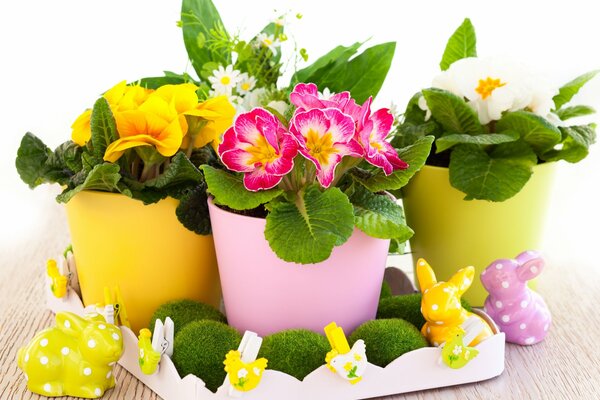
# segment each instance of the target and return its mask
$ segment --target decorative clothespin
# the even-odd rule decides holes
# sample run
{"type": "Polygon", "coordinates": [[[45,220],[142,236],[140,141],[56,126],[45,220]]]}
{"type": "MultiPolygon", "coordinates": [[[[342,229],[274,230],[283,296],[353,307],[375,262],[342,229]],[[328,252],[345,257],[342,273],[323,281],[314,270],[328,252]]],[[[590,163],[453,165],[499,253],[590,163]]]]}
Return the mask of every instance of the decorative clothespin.
{"type": "Polygon", "coordinates": [[[46,270],[47,274],[50,279],[50,288],[53,295],[58,298],[61,298],[65,296],[67,292],[68,282],[68,277],[60,273],[56,260],[50,258],[47,262],[46,270]]]}
{"type": "Polygon", "coordinates": [[[107,318],[107,322],[112,323],[118,326],[125,326],[131,329],[131,327],[126,310],[121,292],[119,286],[115,286],[114,291],[114,296],[112,296],[108,287],[104,287],[105,309],[105,316],[107,318]],[[111,316],[111,306],[112,310],[114,322],[108,321],[111,316]]]}
{"type": "Polygon", "coordinates": [[[224,362],[226,372],[228,373],[225,379],[225,383],[229,383],[228,395],[232,397],[241,397],[242,393],[253,389],[258,386],[268,362],[265,358],[256,359],[262,344],[262,338],[255,333],[250,331],[246,331],[237,350],[233,350],[229,351],[224,362]]]}
{"type": "Polygon", "coordinates": [[[351,349],[342,328],[338,326],[334,321],[324,328],[325,333],[332,349],[326,356],[325,360],[329,369],[338,374],[339,376],[353,384],[360,382],[367,366],[366,347],[363,340],[357,340],[351,349]]]}
{"type": "Polygon", "coordinates": [[[472,342],[481,332],[484,327],[482,321],[476,317],[469,317],[456,331],[452,339],[440,346],[442,348],[441,359],[448,367],[455,369],[459,369],[463,367],[471,360],[478,355],[479,351],[473,347],[469,347],[464,343],[468,344],[472,342]]]}
{"type": "Polygon", "coordinates": [[[173,353],[174,329],[174,323],[171,318],[167,317],[164,323],[158,318],[155,323],[154,333],[151,333],[149,329],[145,328],[141,329],[138,338],[138,344],[139,354],[138,361],[142,372],[147,375],[152,375],[157,371],[162,355],[165,354],[170,357],[173,353]]]}

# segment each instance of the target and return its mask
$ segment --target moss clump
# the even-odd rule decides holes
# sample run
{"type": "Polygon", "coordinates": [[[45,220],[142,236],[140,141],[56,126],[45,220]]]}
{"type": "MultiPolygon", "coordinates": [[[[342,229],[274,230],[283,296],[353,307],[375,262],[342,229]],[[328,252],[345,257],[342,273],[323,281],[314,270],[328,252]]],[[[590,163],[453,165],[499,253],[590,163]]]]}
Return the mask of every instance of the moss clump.
{"type": "Polygon", "coordinates": [[[357,340],[361,339],[365,341],[368,361],[379,366],[384,367],[391,362],[403,354],[422,347],[427,347],[428,343],[416,327],[410,323],[402,319],[379,319],[366,322],[357,328],[350,336],[349,341],[352,346],[357,340]]]}
{"type": "Polygon", "coordinates": [[[201,320],[212,320],[225,323],[226,319],[223,314],[211,306],[200,302],[185,299],[183,300],[172,301],[161,305],[154,313],[151,319],[150,327],[150,331],[154,331],[155,320],[160,319],[164,322],[166,317],[170,317],[174,322],[175,335],[190,322],[201,320]]]}
{"type": "Polygon", "coordinates": [[[325,363],[325,359],[327,352],[331,350],[327,339],[323,336],[311,331],[300,329],[293,329],[279,332],[264,338],[260,352],[258,357],[265,357],[268,361],[268,368],[286,373],[295,377],[300,380],[325,363]]]}
{"type": "Polygon", "coordinates": [[[384,281],[383,281],[380,294],[380,300],[382,299],[391,297],[392,295],[391,289],[388,283],[384,281]]]}
{"type": "Polygon", "coordinates": [[[230,350],[237,350],[242,336],[233,328],[221,322],[207,320],[190,322],[175,336],[174,349],[172,360],[182,378],[189,374],[194,374],[205,382],[207,388],[214,392],[222,385],[226,374],[223,363],[226,355],[230,350]]]}
{"type": "MultiPolygon", "coordinates": [[[[421,329],[426,322],[420,311],[422,295],[419,293],[405,295],[388,297],[380,300],[377,313],[377,319],[401,318],[409,322],[418,328],[421,329]]],[[[471,306],[466,300],[461,299],[462,306],[468,311],[471,311],[471,306]]]]}

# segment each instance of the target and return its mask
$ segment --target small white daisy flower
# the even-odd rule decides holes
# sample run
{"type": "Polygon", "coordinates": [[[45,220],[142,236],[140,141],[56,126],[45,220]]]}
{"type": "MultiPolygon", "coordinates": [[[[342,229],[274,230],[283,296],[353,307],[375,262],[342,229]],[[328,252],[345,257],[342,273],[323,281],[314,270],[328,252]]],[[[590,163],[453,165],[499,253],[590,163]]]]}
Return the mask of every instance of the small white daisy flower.
{"type": "Polygon", "coordinates": [[[253,76],[249,76],[247,73],[244,73],[240,74],[239,79],[237,86],[237,92],[242,95],[243,95],[253,90],[256,85],[257,81],[253,76]]]}
{"type": "Polygon", "coordinates": [[[455,346],[452,352],[453,352],[453,354],[458,356],[459,355],[462,353],[462,346],[457,346],[459,345],[455,346]]]}
{"type": "Polygon", "coordinates": [[[248,375],[248,371],[244,368],[243,368],[239,370],[237,374],[238,378],[244,379],[242,378],[244,378],[248,375]]]}
{"type": "Polygon", "coordinates": [[[208,77],[212,87],[215,92],[224,94],[226,93],[230,93],[236,86],[239,81],[240,71],[234,70],[232,65],[228,65],[225,69],[223,66],[219,66],[218,69],[214,70],[212,76],[208,77]]]}
{"type": "Polygon", "coordinates": [[[257,37],[257,40],[259,44],[268,48],[273,52],[275,52],[276,48],[280,46],[280,42],[272,35],[268,35],[264,33],[260,33],[257,37]]]}

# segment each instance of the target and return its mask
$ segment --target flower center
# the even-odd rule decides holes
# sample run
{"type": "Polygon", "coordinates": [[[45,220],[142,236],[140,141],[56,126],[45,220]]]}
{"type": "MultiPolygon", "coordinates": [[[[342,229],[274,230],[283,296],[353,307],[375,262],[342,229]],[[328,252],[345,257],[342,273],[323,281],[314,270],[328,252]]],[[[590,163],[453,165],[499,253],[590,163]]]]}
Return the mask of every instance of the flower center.
{"type": "Polygon", "coordinates": [[[244,84],[243,82],[241,86],[242,90],[246,91],[250,89],[250,84],[246,82],[244,84]]]}
{"type": "Polygon", "coordinates": [[[372,132],[369,138],[370,146],[375,149],[379,152],[382,150],[383,150],[383,146],[377,141],[374,134],[372,132]]]}
{"type": "Polygon", "coordinates": [[[231,82],[231,78],[228,76],[223,76],[220,81],[223,85],[226,85],[230,83],[231,82]]]}
{"type": "Polygon", "coordinates": [[[245,150],[253,156],[248,162],[249,166],[250,165],[256,166],[256,164],[260,164],[263,166],[274,161],[279,157],[275,149],[268,142],[265,137],[261,135],[258,138],[256,145],[249,147],[245,150]]]}
{"type": "Polygon", "coordinates": [[[269,46],[273,44],[273,41],[271,39],[267,38],[266,37],[263,41],[263,42],[265,46],[269,46]]]}
{"type": "Polygon", "coordinates": [[[306,146],[309,151],[309,154],[317,160],[321,165],[325,165],[329,164],[329,156],[332,154],[337,153],[337,151],[333,146],[333,141],[332,136],[330,132],[325,133],[322,137],[318,133],[311,129],[307,135],[307,139],[306,146]]]}
{"type": "Polygon", "coordinates": [[[506,82],[501,82],[500,78],[494,79],[490,77],[485,78],[487,79],[480,79],[479,84],[475,90],[479,94],[480,94],[483,100],[490,96],[494,90],[498,88],[506,85],[506,82]]]}

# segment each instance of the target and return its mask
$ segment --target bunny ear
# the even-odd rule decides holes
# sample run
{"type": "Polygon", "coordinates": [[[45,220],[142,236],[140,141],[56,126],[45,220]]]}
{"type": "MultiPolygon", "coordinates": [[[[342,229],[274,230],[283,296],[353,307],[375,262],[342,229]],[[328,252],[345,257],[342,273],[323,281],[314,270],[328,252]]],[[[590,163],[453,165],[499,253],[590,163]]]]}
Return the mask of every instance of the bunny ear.
{"type": "Polygon", "coordinates": [[[431,287],[437,283],[436,277],[434,272],[430,266],[425,259],[421,258],[417,262],[417,276],[419,285],[421,292],[423,292],[431,287]]]}
{"type": "MultiPolygon", "coordinates": [[[[544,259],[537,254],[530,254],[533,255],[523,262],[519,262],[516,272],[519,279],[524,282],[528,281],[534,278],[540,274],[543,269],[545,265],[544,259]]],[[[520,261],[519,258],[517,258],[517,261],[520,261]]]]}
{"type": "Polygon", "coordinates": [[[473,281],[474,275],[474,267],[470,266],[457,271],[448,282],[451,283],[457,287],[459,296],[463,294],[471,285],[473,281]]]}
{"type": "Polygon", "coordinates": [[[56,327],[68,335],[78,337],[80,333],[85,325],[85,320],[77,315],[73,313],[69,312],[60,312],[56,314],[56,327]]]}

